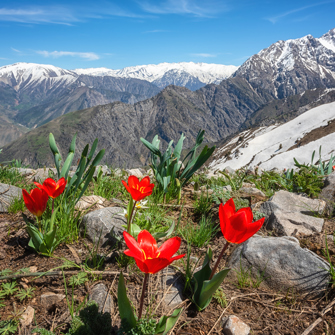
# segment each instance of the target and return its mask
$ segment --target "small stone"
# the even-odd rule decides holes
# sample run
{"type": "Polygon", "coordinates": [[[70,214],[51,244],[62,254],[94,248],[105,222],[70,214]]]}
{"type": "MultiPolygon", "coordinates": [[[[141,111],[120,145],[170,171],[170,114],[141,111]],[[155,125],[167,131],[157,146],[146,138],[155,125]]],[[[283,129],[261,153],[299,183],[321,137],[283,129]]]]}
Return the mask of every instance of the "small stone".
{"type": "Polygon", "coordinates": [[[65,298],[65,295],[63,294],[56,294],[52,292],[48,292],[41,295],[41,305],[47,308],[47,309],[51,307],[61,301],[65,298]]]}
{"type": "Polygon", "coordinates": [[[138,169],[130,169],[126,170],[128,175],[131,176],[129,175],[133,175],[135,176],[139,179],[141,180],[144,176],[142,170],[137,168],[138,169]]]}
{"type": "Polygon", "coordinates": [[[332,215],[334,211],[335,197],[335,171],[332,172],[332,173],[325,178],[323,188],[319,196],[319,198],[326,201],[326,214],[328,215],[332,215]]]}
{"type": "Polygon", "coordinates": [[[28,306],[25,311],[21,314],[20,321],[22,327],[28,327],[32,322],[34,318],[35,309],[30,306],[28,306]]]}
{"type": "Polygon", "coordinates": [[[232,188],[231,185],[225,185],[227,186],[223,186],[223,191],[226,192],[232,192],[232,188]]]}
{"type": "Polygon", "coordinates": [[[89,213],[84,216],[81,224],[82,230],[91,241],[96,244],[98,243],[100,247],[105,245],[109,242],[113,244],[117,243],[117,240],[122,238],[122,234],[125,229],[122,225],[127,225],[127,221],[124,215],[124,209],[120,207],[108,207],[96,210],[89,213]],[[113,237],[111,232],[113,231],[113,237]]]}
{"type": "Polygon", "coordinates": [[[95,301],[98,305],[99,309],[97,310],[100,312],[107,312],[111,314],[114,309],[114,305],[113,300],[111,296],[108,291],[107,287],[103,283],[99,283],[92,288],[89,297],[90,302],[91,300],[95,301]]]}
{"type": "Polygon", "coordinates": [[[184,284],[182,279],[180,275],[175,271],[173,267],[169,266],[161,271],[161,282],[163,295],[165,295],[163,301],[163,305],[169,309],[176,308],[183,300],[183,295],[182,293],[184,288],[184,284]],[[165,294],[165,293],[169,288],[169,291],[165,294]]]}
{"type": "Polygon", "coordinates": [[[33,273],[37,272],[38,268],[35,266],[30,266],[29,268],[29,272],[32,273],[33,273]]]}
{"type": "Polygon", "coordinates": [[[15,186],[0,183],[0,212],[8,212],[8,209],[10,205],[15,198],[17,198],[21,199],[22,197],[22,189],[15,186]]]}
{"type": "Polygon", "coordinates": [[[237,316],[232,315],[228,317],[227,317],[222,320],[223,330],[223,334],[228,335],[248,335],[250,332],[250,327],[240,320],[237,316]]]}
{"type": "Polygon", "coordinates": [[[84,210],[89,208],[92,207],[99,209],[104,208],[103,204],[106,200],[106,199],[100,196],[92,195],[90,196],[83,196],[78,202],[75,206],[75,209],[80,210],[84,210]]]}
{"type": "Polygon", "coordinates": [[[262,198],[266,198],[266,195],[260,190],[254,187],[243,187],[239,189],[239,191],[247,194],[251,196],[261,197],[262,198]]]}
{"type": "Polygon", "coordinates": [[[94,171],[93,177],[95,178],[97,177],[99,168],[101,168],[102,174],[104,176],[109,176],[111,175],[111,171],[108,167],[107,165],[98,165],[96,168],[95,173],[94,171]]]}
{"type": "Polygon", "coordinates": [[[250,188],[255,187],[255,184],[251,183],[243,182],[242,184],[242,188],[250,188]]]}
{"type": "Polygon", "coordinates": [[[235,173],[235,170],[233,169],[229,166],[228,166],[224,168],[224,171],[229,174],[231,174],[231,175],[235,173]]]}

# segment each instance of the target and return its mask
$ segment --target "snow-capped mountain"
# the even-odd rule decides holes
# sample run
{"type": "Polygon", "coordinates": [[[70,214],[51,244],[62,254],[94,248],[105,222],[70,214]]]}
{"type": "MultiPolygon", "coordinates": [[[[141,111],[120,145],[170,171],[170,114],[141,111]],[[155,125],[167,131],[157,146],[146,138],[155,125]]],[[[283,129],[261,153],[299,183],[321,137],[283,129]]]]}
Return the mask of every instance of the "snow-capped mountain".
{"type": "Polygon", "coordinates": [[[290,95],[299,94],[309,89],[320,87],[335,87],[335,28],[319,38],[314,38],[311,34],[301,38],[284,41],[279,41],[249,58],[244,64],[240,66],[233,76],[245,78],[254,88],[263,88],[275,98],[281,99],[290,95]]]}
{"type": "Polygon", "coordinates": [[[157,87],[163,88],[171,84],[182,86],[192,89],[194,89],[187,86],[200,86],[195,89],[211,83],[218,84],[223,80],[231,76],[238,68],[237,66],[229,65],[186,62],[180,63],[162,63],[155,65],[154,64],[129,67],[117,70],[101,68],[77,69],[73,71],[78,74],[82,74],[98,76],[111,76],[125,78],[134,78],[148,81],[154,83],[157,87]]]}
{"type": "Polygon", "coordinates": [[[0,67],[0,82],[10,86],[16,91],[28,88],[32,89],[42,84],[47,89],[51,89],[59,87],[61,85],[70,85],[76,81],[78,76],[76,73],[56,67],[52,65],[45,65],[30,63],[16,63],[11,65],[0,67]]]}
{"type": "Polygon", "coordinates": [[[209,167],[211,171],[223,170],[225,167],[229,166],[234,169],[238,169],[244,167],[253,167],[257,166],[266,170],[274,168],[282,169],[294,168],[294,162],[293,158],[295,158],[301,163],[310,163],[312,153],[314,150],[318,153],[319,147],[322,146],[322,160],[326,160],[335,155],[335,102],[331,102],[311,109],[292,120],[284,124],[280,124],[245,131],[240,133],[226,144],[217,150],[209,167]]]}

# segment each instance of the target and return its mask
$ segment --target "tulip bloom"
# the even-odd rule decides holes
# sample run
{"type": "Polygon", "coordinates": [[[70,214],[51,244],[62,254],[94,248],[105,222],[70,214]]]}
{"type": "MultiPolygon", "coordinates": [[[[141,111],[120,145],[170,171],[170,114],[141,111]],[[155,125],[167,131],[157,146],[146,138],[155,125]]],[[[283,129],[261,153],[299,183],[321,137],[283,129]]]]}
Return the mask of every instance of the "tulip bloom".
{"type": "Polygon", "coordinates": [[[227,242],[223,248],[213,268],[209,279],[212,279],[214,275],[222,257],[225,251],[228,247],[229,243],[239,244],[244,242],[256,233],[260,229],[264,222],[265,218],[261,218],[261,219],[253,223],[253,215],[252,211],[250,207],[242,208],[236,211],[235,205],[233,200],[231,197],[224,205],[220,203],[219,212],[220,226],[223,235],[227,242]]]}
{"type": "Polygon", "coordinates": [[[135,240],[131,235],[126,232],[123,232],[124,239],[129,249],[124,251],[126,255],[134,258],[139,269],[143,272],[147,274],[154,274],[166,267],[170,264],[175,260],[179,259],[185,256],[185,254],[180,255],[172,257],[178,250],[182,241],[179,237],[175,237],[171,238],[164,243],[158,248],[156,241],[152,235],[148,231],[144,230],[138,234],[138,241],[135,240]]]}
{"type": "Polygon", "coordinates": [[[24,201],[27,208],[30,212],[38,217],[41,217],[45,210],[46,210],[48,198],[49,198],[47,193],[42,189],[42,190],[36,188],[32,190],[31,189],[30,195],[24,188],[22,191],[24,201]]]}
{"type": "Polygon", "coordinates": [[[128,177],[128,186],[126,182],[122,180],[122,182],[125,187],[130,194],[134,201],[139,201],[152,194],[154,186],[154,183],[150,184],[150,177],[148,176],[144,177],[140,182],[136,176],[132,175],[128,177]]]}
{"type": "Polygon", "coordinates": [[[55,181],[51,178],[47,178],[43,183],[43,185],[40,184],[36,182],[34,182],[37,187],[44,190],[48,195],[50,197],[53,199],[57,198],[57,197],[63,193],[66,186],[67,182],[64,177],[63,177],[59,179],[58,182],[55,181]]]}
{"type": "Polygon", "coordinates": [[[260,229],[264,222],[265,217],[253,223],[253,215],[252,210],[248,207],[239,209],[236,213],[235,205],[233,199],[231,198],[224,205],[220,204],[219,211],[220,225],[222,233],[226,240],[231,243],[239,244],[244,242],[252,236],[260,229]]]}
{"type": "Polygon", "coordinates": [[[125,241],[129,249],[124,251],[126,255],[134,258],[140,270],[145,273],[140,301],[139,315],[137,319],[141,319],[143,307],[145,291],[149,275],[156,273],[166,267],[174,261],[185,256],[184,254],[172,257],[178,250],[182,240],[178,237],[171,238],[164,243],[158,248],[156,241],[152,235],[148,231],[144,230],[138,234],[138,242],[131,235],[124,231],[123,234],[125,241]]]}

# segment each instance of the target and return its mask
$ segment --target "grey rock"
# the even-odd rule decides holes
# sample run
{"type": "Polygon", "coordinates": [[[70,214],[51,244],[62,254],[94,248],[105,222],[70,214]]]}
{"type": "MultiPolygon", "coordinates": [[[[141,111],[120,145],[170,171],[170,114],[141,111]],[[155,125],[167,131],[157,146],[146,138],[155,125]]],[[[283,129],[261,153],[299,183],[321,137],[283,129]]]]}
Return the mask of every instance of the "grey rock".
{"type": "Polygon", "coordinates": [[[224,171],[229,174],[234,174],[235,172],[236,171],[229,166],[228,166],[224,168],[224,171]]]}
{"type": "Polygon", "coordinates": [[[99,168],[101,167],[103,177],[104,176],[109,176],[111,175],[111,171],[108,167],[107,165],[98,165],[96,168],[95,173],[94,171],[93,177],[96,178],[98,173],[99,168]]]}
{"type": "Polygon", "coordinates": [[[319,196],[319,198],[326,201],[326,214],[329,215],[333,214],[335,206],[335,172],[334,170],[331,174],[326,177],[323,188],[319,196]]]}
{"type": "Polygon", "coordinates": [[[282,190],[275,193],[267,202],[263,203],[260,207],[260,211],[265,214],[269,215],[276,210],[279,209],[285,212],[299,212],[308,215],[312,215],[316,213],[321,214],[323,213],[326,207],[326,203],[324,200],[316,199],[312,199],[293,193],[286,191],[282,190]]]}
{"type": "Polygon", "coordinates": [[[116,168],[113,172],[114,176],[118,177],[122,177],[124,173],[124,171],[119,168],[116,168]]]}
{"type": "Polygon", "coordinates": [[[251,183],[243,182],[242,185],[243,188],[250,188],[255,187],[255,184],[251,183]]]}
{"type": "Polygon", "coordinates": [[[290,288],[299,293],[314,298],[321,296],[328,288],[330,279],[329,271],[329,264],[321,258],[309,250],[301,248],[295,239],[291,237],[266,237],[254,236],[237,247],[229,257],[228,264],[235,271],[230,271],[229,276],[233,277],[243,269],[250,272],[251,276],[256,280],[261,274],[263,279],[262,285],[278,292],[287,293],[290,288]]]}
{"type": "Polygon", "coordinates": [[[230,315],[230,316],[223,318],[221,323],[223,328],[223,334],[228,335],[248,335],[250,332],[250,327],[242,321],[236,316],[234,315],[230,315]]]}
{"type": "Polygon", "coordinates": [[[136,168],[138,169],[127,169],[126,171],[128,175],[128,176],[133,175],[140,179],[142,179],[144,176],[142,169],[136,168]]]}
{"type": "Polygon", "coordinates": [[[300,213],[301,212],[284,212],[280,210],[275,210],[267,219],[265,223],[265,227],[269,230],[274,230],[281,236],[290,236],[299,233],[310,234],[314,232],[321,232],[324,224],[324,219],[318,218],[300,213]]]}
{"type": "Polygon", "coordinates": [[[175,271],[173,267],[169,266],[161,271],[161,287],[162,295],[166,294],[165,295],[162,304],[169,309],[177,307],[183,300],[183,295],[182,293],[184,288],[184,284],[182,279],[180,275],[175,271]],[[164,293],[168,290],[167,294],[164,293]]]}
{"type": "Polygon", "coordinates": [[[114,309],[114,305],[113,300],[111,296],[108,291],[107,287],[103,283],[99,283],[93,287],[90,294],[89,295],[89,300],[92,301],[92,300],[96,302],[98,306],[98,311],[101,312],[107,312],[111,314],[114,309]]]}
{"type": "Polygon", "coordinates": [[[266,195],[260,190],[254,187],[243,187],[238,190],[244,193],[248,194],[252,196],[256,196],[266,198],[266,195]]]}
{"type": "Polygon", "coordinates": [[[21,175],[25,177],[28,176],[32,175],[36,173],[36,170],[28,168],[11,168],[12,171],[16,171],[17,172],[21,175]]]}
{"type": "Polygon", "coordinates": [[[8,208],[13,200],[16,198],[22,198],[22,189],[15,186],[0,183],[0,212],[8,212],[8,208]]]}
{"type": "Polygon", "coordinates": [[[122,234],[125,229],[121,226],[127,224],[126,218],[123,214],[124,211],[123,208],[117,207],[108,207],[100,209],[90,212],[83,217],[81,225],[83,230],[85,231],[87,237],[95,244],[99,242],[99,246],[103,246],[109,242],[115,244],[118,238],[122,238],[122,234]]]}
{"type": "Polygon", "coordinates": [[[88,196],[85,196],[81,197],[80,201],[75,205],[75,209],[80,210],[84,210],[94,206],[100,209],[104,207],[103,204],[106,200],[106,199],[100,196],[92,195],[88,196]]]}
{"type": "Polygon", "coordinates": [[[49,308],[61,301],[65,298],[65,295],[63,294],[56,294],[52,292],[47,292],[43,294],[42,294],[40,298],[41,302],[41,305],[48,309],[49,308]]]}
{"type": "Polygon", "coordinates": [[[223,191],[228,192],[232,192],[232,189],[231,185],[225,185],[227,186],[223,186],[223,191]]]}
{"type": "Polygon", "coordinates": [[[50,175],[54,174],[53,175],[57,176],[57,172],[56,168],[39,168],[35,170],[37,171],[36,172],[32,177],[34,182],[35,181],[36,181],[40,183],[43,183],[45,179],[49,178],[49,174],[50,175]]]}

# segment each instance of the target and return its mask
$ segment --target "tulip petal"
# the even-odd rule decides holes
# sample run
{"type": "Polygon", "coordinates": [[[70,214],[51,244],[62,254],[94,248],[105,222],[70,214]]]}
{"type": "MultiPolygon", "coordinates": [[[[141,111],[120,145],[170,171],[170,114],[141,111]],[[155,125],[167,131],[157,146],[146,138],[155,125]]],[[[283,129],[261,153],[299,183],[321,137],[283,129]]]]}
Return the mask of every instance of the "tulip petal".
{"type": "Polygon", "coordinates": [[[146,230],[142,230],[138,235],[137,239],[141,249],[144,251],[146,259],[147,258],[152,258],[156,257],[157,251],[157,243],[153,236],[146,230]]]}
{"type": "Polygon", "coordinates": [[[153,258],[155,259],[150,259],[146,260],[145,264],[146,264],[149,273],[154,274],[161,270],[167,266],[172,263],[173,260],[169,259],[161,258],[153,258]]]}
{"type": "Polygon", "coordinates": [[[232,197],[223,205],[223,209],[227,218],[229,219],[230,217],[236,213],[235,205],[232,197]]]}
{"type": "Polygon", "coordinates": [[[123,180],[121,181],[122,183],[125,187],[127,191],[131,194],[131,191],[129,187],[125,181],[123,180]]]}
{"type": "Polygon", "coordinates": [[[167,240],[167,241],[163,243],[157,251],[160,253],[160,258],[169,258],[173,256],[178,250],[180,246],[181,242],[181,239],[178,237],[174,237],[167,240]]]}
{"type": "MultiPolygon", "coordinates": [[[[132,253],[137,255],[136,257],[139,259],[143,259],[143,252],[140,247],[138,243],[130,234],[125,231],[124,230],[123,235],[124,239],[126,243],[126,244],[132,253]]],[[[133,255],[132,257],[134,257],[133,255]]]]}
{"type": "Polygon", "coordinates": [[[139,269],[144,273],[151,273],[146,263],[136,258],[135,257],[135,261],[139,269]]]}
{"type": "Polygon", "coordinates": [[[264,222],[265,218],[261,218],[261,219],[255,222],[249,224],[247,228],[247,230],[242,238],[237,242],[234,243],[242,243],[244,242],[251,237],[256,233],[257,233],[260,228],[261,228],[264,222]]]}
{"type": "Polygon", "coordinates": [[[149,176],[145,176],[141,181],[140,183],[140,187],[148,187],[150,184],[150,178],[149,176]]]}
{"type": "Polygon", "coordinates": [[[131,189],[139,189],[139,183],[140,183],[138,178],[136,176],[132,175],[130,176],[129,176],[128,180],[128,184],[131,189]]]}
{"type": "Polygon", "coordinates": [[[125,254],[130,257],[133,257],[134,259],[138,259],[142,261],[144,259],[143,256],[143,252],[140,258],[137,256],[139,256],[138,253],[135,253],[129,249],[128,249],[124,251],[124,255],[125,254]]]}
{"type": "Polygon", "coordinates": [[[250,207],[245,207],[247,208],[242,208],[237,211],[236,214],[242,212],[244,212],[246,217],[246,222],[250,222],[250,224],[253,220],[253,215],[252,211],[250,207]]]}
{"type": "Polygon", "coordinates": [[[241,213],[237,213],[230,218],[226,223],[225,231],[223,235],[227,241],[231,242],[232,243],[238,243],[234,241],[237,239],[236,238],[242,233],[246,232],[247,228],[246,225],[247,225],[245,213],[243,212],[239,212],[241,213]]]}
{"type": "Polygon", "coordinates": [[[43,185],[39,184],[41,183],[35,182],[34,183],[39,189],[43,189],[43,185]]]}

